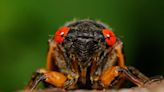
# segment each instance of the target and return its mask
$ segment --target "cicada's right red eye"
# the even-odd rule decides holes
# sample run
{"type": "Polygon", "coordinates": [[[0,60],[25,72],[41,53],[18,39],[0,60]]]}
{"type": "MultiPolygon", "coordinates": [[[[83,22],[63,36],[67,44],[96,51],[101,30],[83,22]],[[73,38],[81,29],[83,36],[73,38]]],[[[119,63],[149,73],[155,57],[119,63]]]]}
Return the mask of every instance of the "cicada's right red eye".
{"type": "Polygon", "coordinates": [[[69,31],[70,28],[66,27],[63,27],[59,29],[55,34],[54,40],[58,43],[62,43],[64,40],[65,35],[66,36],[69,31]]]}

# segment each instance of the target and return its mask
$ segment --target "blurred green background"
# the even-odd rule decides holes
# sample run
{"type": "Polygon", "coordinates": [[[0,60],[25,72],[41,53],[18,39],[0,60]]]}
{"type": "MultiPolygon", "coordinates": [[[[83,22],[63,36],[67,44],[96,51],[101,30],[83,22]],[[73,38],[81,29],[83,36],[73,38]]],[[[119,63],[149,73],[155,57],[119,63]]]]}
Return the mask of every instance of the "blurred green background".
{"type": "Polygon", "coordinates": [[[116,34],[121,38],[124,43],[124,47],[126,58],[126,64],[131,65],[136,67],[144,73],[149,76],[160,75],[164,75],[164,11],[164,0],[114,0],[0,0],[0,92],[10,92],[23,89],[27,82],[31,76],[32,72],[41,67],[45,67],[46,61],[46,54],[48,46],[47,42],[49,35],[53,35],[56,30],[66,22],[71,20],[75,18],[78,19],[89,18],[102,21],[111,26],[116,34]]]}

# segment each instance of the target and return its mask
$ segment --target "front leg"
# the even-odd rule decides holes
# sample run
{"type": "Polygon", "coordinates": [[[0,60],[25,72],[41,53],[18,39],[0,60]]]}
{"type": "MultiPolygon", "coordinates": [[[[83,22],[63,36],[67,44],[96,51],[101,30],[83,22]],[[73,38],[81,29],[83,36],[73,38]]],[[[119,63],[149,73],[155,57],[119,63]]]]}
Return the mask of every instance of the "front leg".
{"type": "Polygon", "coordinates": [[[138,78],[131,73],[128,69],[123,68],[119,66],[114,66],[110,68],[109,68],[103,72],[100,78],[100,80],[102,84],[103,87],[106,88],[110,86],[113,80],[117,77],[122,76],[129,80],[135,84],[140,87],[144,85],[145,81],[144,81],[139,78],[138,78]]]}
{"type": "Polygon", "coordinates": [[[45,82],[50,84],[56,87],[64,88],[64,83],[66,82],[67,78],[64,74],[58,72],[45,70],[46,69],[40,69],[38,70],[33,74],[31,79],[25,88],[25,90],[28,90],[32,91],[37,87],[40,82],[45,82]]]}

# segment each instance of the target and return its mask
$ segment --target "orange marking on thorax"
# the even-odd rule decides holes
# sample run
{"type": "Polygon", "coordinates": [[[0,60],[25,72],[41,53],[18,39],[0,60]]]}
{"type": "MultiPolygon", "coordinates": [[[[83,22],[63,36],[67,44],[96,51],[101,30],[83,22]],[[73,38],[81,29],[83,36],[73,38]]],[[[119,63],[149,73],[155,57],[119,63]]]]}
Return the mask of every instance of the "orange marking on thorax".
{"type": "Polygon", "coordinates": [[[125,63],[124,58],[124,56],[122,52],[122,46],[117,46],[116,48],[117,56],[119,60],[118,61],[119,66],[125,68],[126,68],[124,61],[125,63]]]}
{"type": "Polygon", "coordinates": [[[52,62],[51,61],[54,48],[56,48],[56,45],[54,43],[50,42],[49,45],[49,50],[47,56],[47,68],[48,70],[52,70],[53,66],[52,67],[52,62]]]}
{"type": "Polygon", "coordinates": [[[86,78],[87,68],[84,68],[81,72],[81,76],[82,78],[86,78]]]}

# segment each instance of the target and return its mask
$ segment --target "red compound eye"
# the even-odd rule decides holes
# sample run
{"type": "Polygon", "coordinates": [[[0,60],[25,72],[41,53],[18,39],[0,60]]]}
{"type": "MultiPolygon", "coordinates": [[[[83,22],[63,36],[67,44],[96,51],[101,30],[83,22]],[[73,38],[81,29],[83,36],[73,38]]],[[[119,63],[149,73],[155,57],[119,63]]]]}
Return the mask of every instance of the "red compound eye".
{"type": "Polygon", "coordinates": [[[114,33],[113,34],[112,30],[107,29],[103,29],[103,32],[102,30],[104,37],[105,35],[106,43],[110,46],[114,45],[116,41],[116,37],[114,33]]]}
{"type": "Polygon", "coordinates": [[[59,29],[55,34],[54,40],[58,43],[62,43],[64,40],[64,38],[67,34],[70,28],[66,27],[63,27],[59,29]]]}

